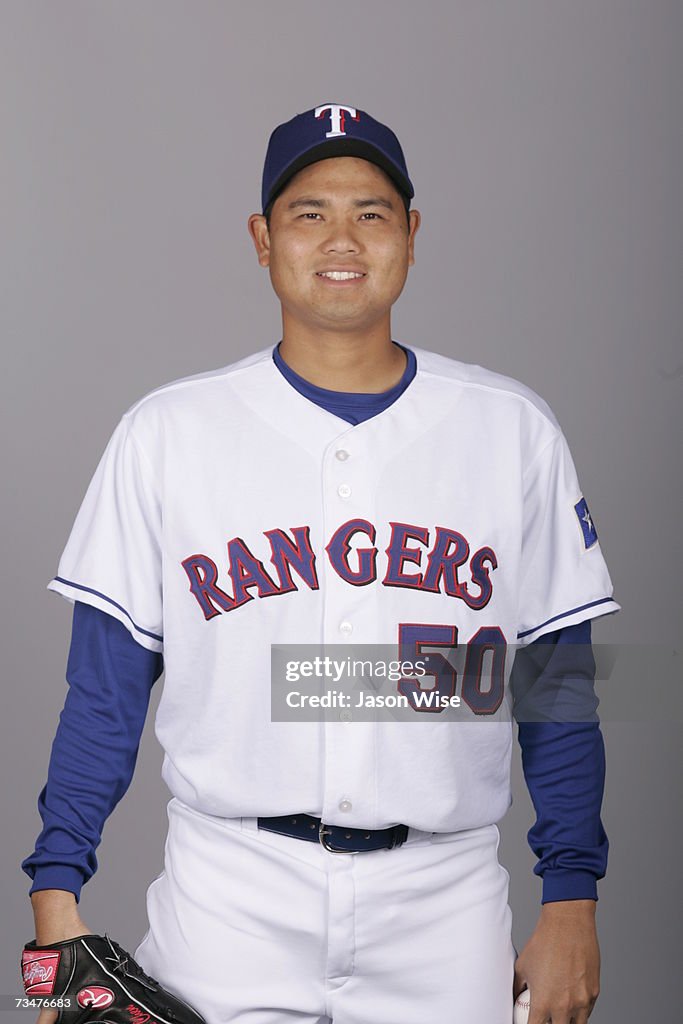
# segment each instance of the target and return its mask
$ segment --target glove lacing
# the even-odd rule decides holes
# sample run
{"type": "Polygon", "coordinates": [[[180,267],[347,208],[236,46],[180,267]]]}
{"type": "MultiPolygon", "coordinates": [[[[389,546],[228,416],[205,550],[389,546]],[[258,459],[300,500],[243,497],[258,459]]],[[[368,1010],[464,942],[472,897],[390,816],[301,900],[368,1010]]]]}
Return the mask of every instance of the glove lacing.
{"type": "Polygon", "coordinates": [[[105,938],[114,956],[108,956],[104,958],[115,965],[111,968],[114,973],[118,972],[135,980],[151,991],[157,991],[160,986],[158,981],[144,972],[131,955],[105,933],[105,938]]]}

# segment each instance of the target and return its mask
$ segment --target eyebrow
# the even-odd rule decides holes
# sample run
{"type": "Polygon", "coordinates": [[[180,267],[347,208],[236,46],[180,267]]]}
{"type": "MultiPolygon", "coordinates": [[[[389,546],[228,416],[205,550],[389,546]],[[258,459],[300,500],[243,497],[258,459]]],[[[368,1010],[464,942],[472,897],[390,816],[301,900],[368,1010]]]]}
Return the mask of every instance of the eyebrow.
{"type": "MultiPolygon", "coordinates": [[[[373,198],[360,199],[354,200],[353,205],[357,208],[364,208],[370,206],[379,206],[394,211],[394,204],[389,200],[382,197],[371,197],[373,198]]],[[[287,208],[291,210],[297,208],[305,206],[309,206],[317,208],[325,208],[330,205],[328,201],[312,197],[302,197],[289,203],[287,208]]]]}

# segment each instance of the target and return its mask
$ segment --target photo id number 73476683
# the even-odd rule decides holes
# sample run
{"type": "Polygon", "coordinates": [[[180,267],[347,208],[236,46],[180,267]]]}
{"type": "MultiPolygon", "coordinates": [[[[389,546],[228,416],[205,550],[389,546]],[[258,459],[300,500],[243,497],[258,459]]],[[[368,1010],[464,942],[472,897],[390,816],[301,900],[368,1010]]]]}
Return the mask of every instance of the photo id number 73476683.
{"type": "Polygon", "coordinates": [[[38,997],[24,996],[22,997],[15,997],[15,1004],[17,1009],[71,1009],[71,999],[68,997],[38,997]]]}

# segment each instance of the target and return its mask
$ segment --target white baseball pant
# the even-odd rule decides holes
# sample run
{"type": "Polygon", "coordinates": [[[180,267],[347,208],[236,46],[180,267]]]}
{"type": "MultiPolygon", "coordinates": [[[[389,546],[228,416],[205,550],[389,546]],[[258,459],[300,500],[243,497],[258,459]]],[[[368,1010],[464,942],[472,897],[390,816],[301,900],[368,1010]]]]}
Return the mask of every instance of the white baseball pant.
{"type": "Polygon", "coordinates": [[[507,902],[509,874],[498,862],[499,831],[496,825],[438,835],[411,829],[402,847],[354,854],[330,853],[320,845],[258,829],[255,818],[226,819],[200,813],[173,797],[168,806],[169,827],[163,871],[147,891],[148,931],[134,955],[144,970],[196,1008],[210,1024],[361,1024],[511,1024],[514,951],[511,939],[511,912],[507,902]]]}

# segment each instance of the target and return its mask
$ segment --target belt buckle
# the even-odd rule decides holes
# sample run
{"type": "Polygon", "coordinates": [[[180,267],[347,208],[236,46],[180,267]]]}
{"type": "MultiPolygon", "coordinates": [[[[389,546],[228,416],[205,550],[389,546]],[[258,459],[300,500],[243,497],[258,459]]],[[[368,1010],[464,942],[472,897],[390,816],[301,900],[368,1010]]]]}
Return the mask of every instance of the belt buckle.
{"type": "Polygon", "coordinates": [[[331,835],[331,829],[321,821],[318,829],[319,840],[324,849],[334,854],[342,854],[351,855],[356,854],[360,851],[350,850],[339,850],[330,846],[326,840],[327,836],[331,835]]]}

